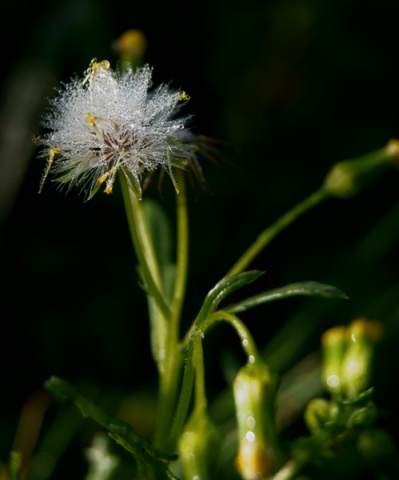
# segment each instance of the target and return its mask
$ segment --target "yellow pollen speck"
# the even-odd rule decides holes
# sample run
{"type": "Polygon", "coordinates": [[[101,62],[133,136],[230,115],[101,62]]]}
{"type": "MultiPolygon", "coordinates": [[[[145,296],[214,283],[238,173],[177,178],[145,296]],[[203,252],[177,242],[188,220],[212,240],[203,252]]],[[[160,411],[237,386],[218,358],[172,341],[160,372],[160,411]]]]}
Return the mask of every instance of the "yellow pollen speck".
{"type": "Polygon", "coordinates": [[[94,61],[91,66],[91,72],[94,76],[95,73],[101,69],[106,69],[106,70],[110,68],[110,62],[106,60],[102,60],[104,61],[96,62],[94,61]]]}
{"type": "Polygon", "coordinates": [[[96,117],[90,113],[87,113],[85,118],[86,118],[87,123],[94,129],[96,129],[96,117]]]}
{"type": "Polygon", "coordinates": [[[98,63],[96,58],[95,58],[91,60],[89,68],[85,71],[86,76],[85,77],[82,83],[84,85],[93,78],[93,76],[99,72],[101,70],[109,70],[110,68],[110,62],[106,60],[104,60],[99,62],[98,63]]]}
{"type": "Polygon", "coordinates": [[[49,173],[54,160],[56,154],[64,153],[63,152],[63,150],[57,147],[51,147],[49,151],[49,157],[45,172],[44,171],[43,177],[40,184],[38,193],[40,194],[41,193],[46,179],[49,173]]]}
{"type": "Polygon", "coordinates": [[[186,92],[182,91],[183,92],[179,92],[178,96],[178,100],[181,101],[187,101],[191,98],[190,97],[186,92]]]}
{"type": "Polygon", "coordinates": [[[102,176],[98,178],[98,182],[101,184],[107,179],[110,173],[111,172],[106,172],[106,173],[102,175],[102,176]]]}
{"type": "Polygon", "coordinates": [[[102,134],[100,130],[101,129],[101,124],[105,123],[106,124],[110,126],[114,129],[116,128],[114,123],[112,121],[100,116],[96,116],[88,112],[85,117],[86,121],[91,128],[102,138],[102,134]],[[100,124],[100,129],[97,126],[97,124],[100,124]]]}

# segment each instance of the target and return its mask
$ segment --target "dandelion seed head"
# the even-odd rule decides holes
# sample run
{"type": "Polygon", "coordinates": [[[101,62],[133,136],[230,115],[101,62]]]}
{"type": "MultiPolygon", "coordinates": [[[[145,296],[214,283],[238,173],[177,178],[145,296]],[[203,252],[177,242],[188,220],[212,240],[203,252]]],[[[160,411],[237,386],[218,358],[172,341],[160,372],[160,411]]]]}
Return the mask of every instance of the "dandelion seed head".
{"type": "Polygon", "coordinates": [[[130,69],[121,72],[112,70],[108,61],[97,62],[93,59],[83,79],[76,78],[58,90],[55,98],[50,101],[51,110],[44,118],[43,125],[49,130],[40,140],[42,150],[40,155],[50,159],[41,184],[50,172],[56,180],[68,186],[77,186],[87,194],[89,198],[105,183],[105,192],[111,193],[117,172],[121,172],[128,178],[141,182],[143,174],[161,168],[168,172],[173,181],[173,167],[181,168],[195,160],[195,147],[185,140],[188,136],[186,124],[189,117],[177,117],[180,108],[188,99],[186,92],[174,91],[164,84],[149,92],[152,82],[152,69],[147,65],[134,72],[130,69]]]}

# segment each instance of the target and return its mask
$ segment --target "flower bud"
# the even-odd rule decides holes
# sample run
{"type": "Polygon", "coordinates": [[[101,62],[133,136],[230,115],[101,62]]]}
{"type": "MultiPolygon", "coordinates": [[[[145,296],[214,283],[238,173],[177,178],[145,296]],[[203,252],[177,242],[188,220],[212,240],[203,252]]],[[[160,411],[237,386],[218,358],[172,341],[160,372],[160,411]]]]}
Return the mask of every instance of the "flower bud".
{"type": "Polygon", "coordinates": [[[348,344],[341,368],[341,381],[344,392],[348,398],[355,397],[370,386],[371,364],[375,343],[382,337],[382,327],[380,323],[366,320],[367,319],[357,319],[347,328],[347,344],[348,344]]]}
{"type": "MultiPolygon", "coordinates": [[[[385,430],[378,428],[370,428],[360,433],[357,443],[358,450],[365,459],[372,464],[377,467],[383,466],[383,469],[391,470],[393,474],[396,472],[395,478],[397,475],[398,470],[397,461],[397,448],[392,438],[385,430]]],[[[385,478],[394,478],[393,476],[385,478]]]]}
{"type": "Polygon", "coordinates": [[[253,364],[249,363],[239,370],[233,384],[237,420],[239,449],[236,459],[236,467],[244,480],[257,480],[271,474],[276,462],[276,433],[274,416],[276,385],[275,379],[266,365],[257,361],[253,364]]]}
{"type": "Polygon", "coordinates": [[[146,38],[144,34],[141,30],[131,29],[125,32],[115,41],[113,46],[115,51],[120,57],[120,61],[122,65],[130,64],[134,68],[141,65],[143,59],[147,44],[146,38]]]}
{"type": "Polygon", "coordinates": [[[331,169],[327,175],[324,182],[323,187],[329,194],[336,197],[347,198],[356,194],[372,180],[385,168],[393,164],[398,163],[399,142],[396,140],[391,140],[385,147],[369,154],[357,158],[336,163],[331,169]]]}
{"type": "Polygon", "coordinates": [[[184,474],[184,478],[191,479],[205,480],[213,478],[214,471],[218,458],[219,449],[222,438],[219,431],[203,410],[193,413],[189,419],[181,436],[179,442],[179,455],[183,468],[184,474]]]}
{"type": "Polygon", "coordinates": [[[337,418],[339,413],[339,409],[337,405],[323,398],[313,398],[308,404],[305,411],[304,417],[306,424],[308,428],[311,432],[315,432],[323,429],[330,426],[337,418]]]}
{"type": "Polygon", "coordinates": [[[322,380],[327,390],[334,394],[339,394],[342,388],[341,381],[341,366],[345,351],[347,342],[346,327],[342,326],[336,326],[326,331],[322,336],[323,357],[322,372],[322,380]]]}

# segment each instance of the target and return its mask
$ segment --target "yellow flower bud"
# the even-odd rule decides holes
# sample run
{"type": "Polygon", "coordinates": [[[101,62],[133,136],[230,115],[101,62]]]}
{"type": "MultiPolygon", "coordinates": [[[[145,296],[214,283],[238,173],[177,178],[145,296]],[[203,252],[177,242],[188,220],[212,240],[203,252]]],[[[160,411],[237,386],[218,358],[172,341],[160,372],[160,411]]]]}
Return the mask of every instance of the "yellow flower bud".
{"type": "Polygon", "coordinates": [[[321,338],[323,350],[322,377],[323,382],[327,390],[334,394],[339,394],[342,388],[341,381],[341,366],[345,351],[347,342],[346,327],[342,326],[337,326],[332,328],[323,333],[322,338],[321,338]]]}
{"type": "Polygon", "coordinates": [[[130,29],[123,33],[114,43],[114,49],[119,56],[122,64],[131,64],[135,68],[141,64],[147,45],[147,41],[145,35],[141,30],[135,29],[130,29]]]}
{"type": "Polygon", "coordinates": [[[382,326],[379,322],[371,321],[364,319],[357,319],[347,328],[347,349],[341,367],[341,380],[343,388],[347,397],[355,397],[370,386],[371,364],[374,348],[374,344],[382,337],[382,326]]]}
{"type": "Polygon", "coordinates": [[[397,140],[391,140],[385,147],[360,157],[336,163],[328,173],[323,184],[323,188],[331,195],[336,197],[347,198],[356,194],[386,168],[390,166],[398,163],[399,149],[397,140]]]}
{"type": "Polygon", "coordinates": [[[234,395],[238,428],[238,436],[239,448],[236,460],[236,467],[244,480],[255,480],[263,478],[273,472],[276,461],[276,435],[274,415],[276,383],[267,366],[261,362],[249,363],[239,370],[234,381],[234,395]]]}

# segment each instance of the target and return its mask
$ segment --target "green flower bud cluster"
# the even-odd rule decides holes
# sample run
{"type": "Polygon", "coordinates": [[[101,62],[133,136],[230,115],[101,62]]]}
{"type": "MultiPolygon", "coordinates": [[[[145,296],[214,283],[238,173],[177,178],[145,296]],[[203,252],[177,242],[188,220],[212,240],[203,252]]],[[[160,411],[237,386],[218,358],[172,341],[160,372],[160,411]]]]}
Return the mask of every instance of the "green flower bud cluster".
{"type": "Polygon", "coordinates": [[[370,386],[372,360],[375,343],[382,337],[382,327],[380,323],[360,318],[353,321],[348,327],[340,326],[334,327],[326,331],[322,336],[323,356],[322,379],[327,390],[332,394],[348,399],[355,399],[370,386]]]}
{"type": "Polygon", "coordinates": [[[377,414],[377,409],[374,403],[370,400],[370,396],[366,395],[365,397],[354,403],[341,403],[328,400],[324,398],[315,398],[310,401],[305,410],[304,419],[309,431],[318,436],[325,434],[325,438],[343,438],[343,433],[355,431],[360,432],[371,426],[375,421],[377,414]]]}
{"type": "Polygon", "coordinates": [[[332,395],[332,399],[320,398],[315,398],[310,401],[305,409],[304,420],[312,435],[300,444],[308,459],[323,458],[331,458],[337,454],[337,449],[342,448],[348,442],[357,449],[356,443],[362,434],[372,430],[377,416],[377,408],[371,399],[372,393],[370,382],[371,363],[375,343],[382,337],[382,327],[380,323],[362,318],[358,318],[348,326],[336,326],[326,331],[322,337],[323,354],[322,379],[327,391],[332,395]]]}
{"type": "Polygon", "coordinates": [[[395,458],[389,436],[375,426],[378,410],[372,399],[373,390],[370,386],[372,360],[375,344],[382,337],[382,326],[379,322],[358,318],[348,326],[336,326],[326,331],[322,336],[323,355],[322,380],[331,398],[314,398],[308,404],[304,413],[304,419],[311,435],[294,441],[293,456],[299,471],[305,464],[322,465],[324,460],[330,461],[346,451],[357,452],[360,456],[377,465],[388,457],[395,458]]]}

